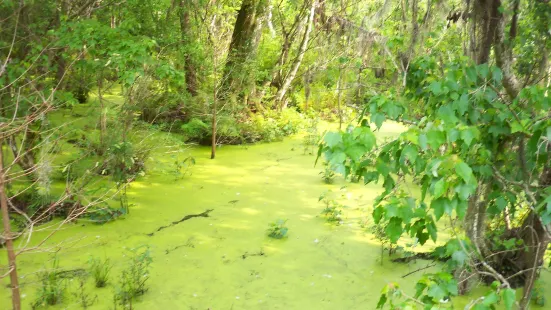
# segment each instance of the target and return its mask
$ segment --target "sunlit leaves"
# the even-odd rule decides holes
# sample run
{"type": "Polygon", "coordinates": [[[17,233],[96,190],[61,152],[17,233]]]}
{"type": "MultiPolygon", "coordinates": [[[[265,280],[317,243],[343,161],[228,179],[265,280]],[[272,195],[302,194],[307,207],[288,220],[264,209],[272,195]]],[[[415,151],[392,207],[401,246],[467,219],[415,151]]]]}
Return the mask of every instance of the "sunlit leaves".
{"type": "Polygon", "coordinates": [[[410,298],[404,298],[404,296],[399,285],[395,283],[390,283],[382,289],[377,308],[377,309],[381,308],[388,303],[391,309],[418,309],[418,303],[424,304],[424,309],[437,309],[443,299],[458,295],[457,283],[451,274],[445,273],[436,273],[434,274],[425,274],[416,283],[415,288],[414,301],[410,298]]]}
{"type": "Polygon", "coordinates": [[[342,138],[340,133],[336,132],[329,132],[325,135],[324,139],[325,143],[329,148],[333,148],[334,147],[340,143],[342,143],[342,138]]]}

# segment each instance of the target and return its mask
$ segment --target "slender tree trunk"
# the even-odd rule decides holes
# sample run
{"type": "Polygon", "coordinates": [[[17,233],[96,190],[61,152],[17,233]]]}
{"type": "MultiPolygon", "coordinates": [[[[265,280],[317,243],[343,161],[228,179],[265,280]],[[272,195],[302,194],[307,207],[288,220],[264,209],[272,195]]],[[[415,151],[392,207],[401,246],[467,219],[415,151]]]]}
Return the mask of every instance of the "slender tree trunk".
{"type": "MultiPolygon", "coordinates": [[[[215,159],[216,153],[217,126],[217,108],[218,110],[217,103],[218,100],[217,95],[217,84],[216,80],[215,81],[213,87],[213,91],[212,116],[211,139],[211,159],[215,159]]],[[[212,58],[213,56],[213,69],[215,78],[216,79],[217,70],[216,56],[213,52],[212,58]]]]}
{"type": "Polygon", "coordinates": [[[4,231],[3,236],[5,240],[6,249],[7,251],[9,272],[10,276],[10,282],[12,294],[12,306],[14,310],[18,310],[21,309],[21,304],[19,286],[17,273],[16,256],[13,244],[13,236],[11,231],[7,199],[5,191],[5,180],[3,164],[3,159],[2,142],[0,139],[0,206],[4,231]]]}
{"type": "Polygon", "coordinates": [[[106,111],[104,103],[102,90],[103,86],[103,76],[101,70],[100,71],[97,82],[98,92],[98,98],[100,106],[100,146],[102,154],[106,148],[106,143],[105,139],[106,133],[106,111]]]}
{"type": "Polygon", "coordinates": [[[342,130],[342,121],[343,123],[342,114],[341,102],[342,92],[342,88],[343,80],[342,82],[343,69],[340,65],[339,68],[339,74],[337,84],[337,104],[339,123],[339,130],[342,130]]]}
{"type": "Polygon", "coordinates": [[[522,269],[527,270],[523,293],[520,305],[520,310],[528,309],[531,298],[532,291],[535,281],[539,275],[539,270],[544,262],[545,253],[550,242],[549,235],[542,223],[537,214],[531,212],[523,223],[523,244],[528,250],[522,252],[520,261],[518,262],[523,264],[522,269]]]}
{"type": "Polygon", "coordinates": [[[359,107],[361,105],[362,95],[362,90],[363,88],[361,78],[363,70],[363,64],[358,70],[358,72],[356,82],[357,86],[356,84],[355,100],[355,104],[359,107]]]}
{"type": "Polygon", "coordinates": [[[304,79],[304,91],[305,99],[304,108],[304,112],[306,112],[307,114],[309,107],[309,103],[311,91],[310,89],[311,77],[311,71],[310,67],[309,67],[306,72],[304,79]]]}
{"type": "Polygon", "coordinates": [[[296,75],[300,66],[308,45],[314,17],[315,9],[317,5],[317,0],[312,0],[310,11],[306,21],[306,27],[303,38],[296,57],[294,61],[291,69],[289,73],[285,78],[282,84],[282,86],[278,91],[275,96],[275,100],[278,105],[280,111],[286,107],[287,103],[284,99],[285,95],[296,75]]]}
{"type": "Polygon", "coordinates": [[[214,97],[213,110],[212,124],[212,128],[211,135],[212,133],[211,142],[211,159],[215,159],[216,153],[217,123],[217,107],[216,100],[214,97]]]}

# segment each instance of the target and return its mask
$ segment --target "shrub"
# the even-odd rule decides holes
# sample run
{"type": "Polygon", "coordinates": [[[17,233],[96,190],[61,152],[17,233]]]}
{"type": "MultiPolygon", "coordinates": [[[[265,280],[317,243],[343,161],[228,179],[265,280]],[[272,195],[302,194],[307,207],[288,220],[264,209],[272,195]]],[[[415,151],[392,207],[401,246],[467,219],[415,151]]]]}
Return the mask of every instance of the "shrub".
{"type": "Polygon", "coordinates": [[[182,125],[181,127],[184,137],[186,141],[199,141],[203,139],[210,134],[210,127],[208,124],[197,118],[192,118],[190,121],[182,125]]]}
{"type": "Polygon", "coordinates": [[[112,267],[110,263],[109,259],[102,260],[99,258],[91,257],[88,262],[90,266],[90,273],[93,277],[95,282],[95,287],[100,288],[105,287],[108,281],[109,273],[112,267]]]}
{"type": "MultiPolygon", "coordinates": [[[[251,143],[259,141],[265,141],[269,142],[281,140],[283,137],[297,133],[304,126],[305,122],[303,116],[294,109],[287,109],[282,112],[268,111],[262,114],[260,113],[253,114],[247,117],[223,114],[218,115],[217,126],[217,140],[225,144],[251,143]]],[[[202,120],[198,118],[192,118],[189,122],[181,126],[182,131],[187,141],[195,141],[204,144],[209,144],[211,136],[211,120],[202,120]]]]}
{"type": "Polygon", "coordinates": [[[286,237],[288,230],[288,229],[285,225],[287,221],[287,220],[278,219],[278,220],[274,222],[269,224],[269,227],[267,231],[267,235],[272,238],[277,239],[281,239],[286,237]]]}
{"type": "Polygon", "coordinates": [[[109,175],[118,183],[123,183],[135,176],[144,172],[145,170],[145,163],[150,154],[151,148],[144,144],[136,145],[129,141],[122,142],[118,141],[114,141],[107,149],[105,154],[106,158],[103,163],[99,168],[98,172],[102,175],[109,175]]]}
{"type": "Polygon", "coordinates": [[[306,123],[303,116],[294,109],[286,109],[279,113],[276,118],[277,126],[281,131],[284,136],[287,136],[298,133],[302,129],[306,123]]]}
{"type": "Polygon", "coordinates": [[[120,208],[114,208],[105,203],[95,205],[93,208],[88,209],[86,213],[91,221],[97,224],[104,224],[111,221],[115,220],[120,217],[126,215],[128,212],[128,206],[123,204],[120,208]]]}
{"type": "Polygon", "coordinates": [[[240,134],[244,141],[249,142],[265,141],[270,142],[281,140],[286,136],[298,133],[304,126],[305,122],[303,116],[293,109],[287,109],[281,112],[268,111],[263,114],[255,114],[249,117],[249,119],[240,125],[240,134]]]}
{"type": "Polygon", "coordinates": [[[80,61],[74,68],[74,70],[69,71],[64,87],[66,91],[70,92],[75,99],[80,103],[86,103],[89,98],[89,94],[94,84],[94,82],[89,79],[90,73],[89,71],[80,61]]]}

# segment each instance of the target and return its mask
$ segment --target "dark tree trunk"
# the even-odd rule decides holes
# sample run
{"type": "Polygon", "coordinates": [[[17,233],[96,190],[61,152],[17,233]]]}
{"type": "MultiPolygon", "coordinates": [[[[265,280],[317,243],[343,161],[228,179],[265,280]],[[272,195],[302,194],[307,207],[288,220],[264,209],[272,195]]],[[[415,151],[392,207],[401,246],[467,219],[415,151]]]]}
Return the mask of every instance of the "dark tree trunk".
{"type": "Polygon", "coordinates": [[[498,16],[498,9],[500,5],[500,0],[475,0],[473,4],[473,10],[472,8],[473,17],[471,33],[471,57],[475,60],[477,64],[487,63],[489,60],[491,48],[495,40],[496,30],[499,17],[498,16]]]}
{"type": "Polygon", "coordinates": [[[227,98],[231,96],[246,96],[251,89],[254,82],[254,75],[250,69],[251,64],[255,59],[256,53],[260,38],[260,33],[262,22],[268,3],[266,0],[243,0],[242,4],[235,23],[226,64],[224,70],[224,79],[220,98],[227,98]]]}
{"type": "Polygon", "coordinates": [[[191,27],[189,13],[189,7],[186,5],[187,1],[185,0],[180,0],[179,7],[180,31],[181,31],[182,45],[184,52],[184,65],[186,84],[186,88],[189,93],[193,96],[197,96],[197,77],[196,68],[193,59],[189,51],[191,47],[190,45],[192,36],[191,31],[191,27]]]}

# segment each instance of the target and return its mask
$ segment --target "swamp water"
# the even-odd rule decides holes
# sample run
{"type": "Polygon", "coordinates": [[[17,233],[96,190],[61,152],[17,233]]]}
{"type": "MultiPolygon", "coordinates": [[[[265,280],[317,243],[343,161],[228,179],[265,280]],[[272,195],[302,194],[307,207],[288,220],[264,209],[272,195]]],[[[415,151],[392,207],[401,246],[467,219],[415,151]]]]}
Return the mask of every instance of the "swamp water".
{"type": "MultiPolygon", "coordinates": [[[[402,276],[429,263],[425,261],[403,264],[390,263],[387,253],[381,266],[381,249],[376,240],[361,224],[371,224],[372,201],[381,190],[379,185],[348,184],[339,178],[331,185],[324,184],[320,177],[321,165],[314,167],[315,155],[304,154],[301,137],[294,137],[281,142],[248,146],[224,146],[218,149],[216,160],[209,160],[209,148],[196,147],[185,150],[180,156],[193,156],[197,162],[189,175],[179,179],[169,172],[174,156],[169,152],[158,151],[153,153],[146,175],[137,179],[128,189],[129,201],[132,205],[129,215],[102,226],[82,220],[66,225],[42,247],[61,245],[62,249],[57,255],[60,267],[65,270],[88,268],[87,261],[91,256],[110,259],[113,265],[107,287],[95,289],[92,277],[87,277],[86,292],[97,300],[89,309],[113,309],[113,295],[121,270],[127,266],[129,248],[150,245],[153,262],[150,269],[147,292],[133,305],[136,309],[375,309],[382,287],[390,281],[396,281],[410,290],[422,273],[438,270],[430,268],[404,278],[402,276]],[[345,206],[342,226],[329,225],[319,214],[324,207],[317,198],[329,189],[345,206]],[[287,220],[288,233],[286,238],[279,240],[266,237],[267,225],[280,219],[287,220]],[[208,217],[196,217],[171,225],[187,215],[199,214],[212,208],[208,217]]],[[[52,254],[42,252],[21,254],[18,261],[22,287],[24,309],[29,309],[39,286],[37,271],[50,265],[52,254]]],[[[63,303],[51,308],[60,309],[81,309],[75,297],[78,279],[66,279],[67,288],[63,303]]],[[[9,309],[8,278],[1,281],[0,309],[9,309]]],[[[401,129],[398,125],[386,124],[379,135],[396,135],[401,129]]],[[[34,239],[39,240],[52,229],[35,232],[34,239]]],[[[6,264],[5,251],[0,250],[0,263],[6,264]]],[[[459,310],[464,300],[456,299],[459,310]]]]}

